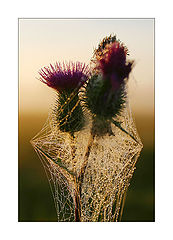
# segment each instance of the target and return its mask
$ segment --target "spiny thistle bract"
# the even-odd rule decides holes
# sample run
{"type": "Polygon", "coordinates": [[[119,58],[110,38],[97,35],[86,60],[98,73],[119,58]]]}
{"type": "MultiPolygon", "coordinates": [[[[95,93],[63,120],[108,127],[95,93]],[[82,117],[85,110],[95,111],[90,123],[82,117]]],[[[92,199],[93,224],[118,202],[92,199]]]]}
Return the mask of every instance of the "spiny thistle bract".
{"type": "Polygon", "coordinates": [[[95,51],[92,60],[93,64],[94,62],[93,74],[88,83],[86,89],[85,103],[87,107],[93,115],[94,123],[95,127],[99,129],[103,133],[112,132],[109,130],[101,130],[105,126],[110,124],[107,123],[120,114],[126,100],[126,83],[133,66],[133,61],[128,61],[126,58],[128,50],[119,40],[116,40],[116,36],[110,36],[103,39],[103,40],[95,51]],[[97,126],[96,121],[100,122],[100,126],[97,126]]]}
{"type": "Polygon", "coordinates": [[[46,67],[42,68],[39,72],[40,76],[40,80],[48,86],[56,90],[57,96],[56,102],[53,110],[54,124],[58,125],[60,130],[65,132],[69,132],[73,136],[75,132],[81,130],[84,124],[84,117],[78,94],[80,87],[87,81],[89,74],[89,70],[88,66],[79,62],[73,63],[72,62],[66,63],[63,62],[63,64],[57,63],[54,66],[50,64],[50,67],[46,67]]]}

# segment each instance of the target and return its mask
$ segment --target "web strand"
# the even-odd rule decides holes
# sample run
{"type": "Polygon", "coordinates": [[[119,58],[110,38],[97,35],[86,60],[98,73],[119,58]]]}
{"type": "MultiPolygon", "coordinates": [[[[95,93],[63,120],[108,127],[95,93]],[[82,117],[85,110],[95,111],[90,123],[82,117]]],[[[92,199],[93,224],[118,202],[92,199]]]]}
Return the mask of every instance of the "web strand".
{"type": "Polygon", "coordinates": [[[73,139],[69,133],[60,131],[58,127],[58,123],[55,124],[51,114],[42,129],[31,141],[31,142],[43,165],[50,185],[53,196],[57,214],[57,221],[75,221],[76,217],[76,211],[80,210],[80,221],[86,222],[109,221],[119,221],[122,216],[125,196],[135,169],[135,165],[142,148],[142,144],[136,129],[128,102],[126,106],[117,120],[122,123],[122,128],[130,134],[128,135],[115,125],[111,123],[113,135],[94,136],[86,162],[86,152],[91,136],[91,119],[89,113],[85,110],[85,115],[88,119],[88,124],[80,131],[75,133],[73,139]],[[76,206],[77,193],[80,204],[76,206]],[[84,169],[82,180],[79,177],[81,173],[84,169]],[[137,141],[136,141],[129,136],[132,135],[137,141]]]}

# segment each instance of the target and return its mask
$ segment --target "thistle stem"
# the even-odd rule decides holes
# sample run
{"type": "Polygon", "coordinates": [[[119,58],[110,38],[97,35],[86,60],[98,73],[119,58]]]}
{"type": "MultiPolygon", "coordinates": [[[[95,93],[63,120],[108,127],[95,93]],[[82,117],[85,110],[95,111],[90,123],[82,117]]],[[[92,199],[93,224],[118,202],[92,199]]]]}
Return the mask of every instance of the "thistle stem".
{"type": "Polygon", "coordinates": [[[79,188],[79,184],[76,184],[75,197],[75,222],[81,222],[81,208],[80,197],[79,188]]]}
{"type": "Polygon", "coordinates": [[[77,222],[81,222],[81,192],[83,180],[86,168],[88,164],[88,160],[89,158],[90,152],[94,139],[95,135],[91,134],[88,144],[87,149],[84,156],[84,161],[79,174],[76,180],[76,184],[75,199],[75,221],[77,222]]]}
{"type": "Polygon", "coordinates": [[[90,153],[91,148],[95,137],[95,134],[92,134],[92,132],[88,143],[87,149],[84,156],[84,161],[79,174],[78,177],[78,182],[80,182],[80,186],[82,184],[83,180],[83,179],[85,172],[87,166],[90,153]]]}

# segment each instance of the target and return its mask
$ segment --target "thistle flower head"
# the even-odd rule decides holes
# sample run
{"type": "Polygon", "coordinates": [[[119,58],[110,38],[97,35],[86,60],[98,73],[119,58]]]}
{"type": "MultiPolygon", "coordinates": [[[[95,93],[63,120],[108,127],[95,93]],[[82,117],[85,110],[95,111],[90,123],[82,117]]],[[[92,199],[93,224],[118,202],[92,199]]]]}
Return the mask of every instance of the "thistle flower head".
{"type": "Polygon", "coordinates": [[[128,52],[127,48],[122,44],[118,41],[114,42],[106,45],[101,56],[97,55],[96,57],[97,61],[97,66],[98,70],[100,70],[103,75],[104,78],[110,79],[112,87],[114,90],[118,89],[121,84],[124,80],[125,79],[129,77],[129,73],[130,73],[132,69],[133,61],[127,61],[126,57],[128,52]]]}
{"type": "Polygon", "coordinates": [[[58,61],[54,66],[51,64],[47,67],[42,68],[39,72],[40,76],[40,80],[48,86],[58,91],[58,92],[67,91],[71,90],[78,89],[85,83],[88,78],[89,74],[89,70],[88,66],[84,64],[79,62],[73,63],[72,62],[60,64],[58,61]]]}
{"type": "Polygon", "coordinates": [[[125,105],[127,95],[126,90],[126,82],[132,69],[133,61],[127,61],[128,49],[120,41],[116,39],[116,36],[110,36],[104,38],[101,42],[98,47],[94,52],[93,58],[91,60],[94,65],[93,71],[93,75],[90,79],[87,85],[86,92],[86,97],[85,101],[87,106],[93,114],[95,116],[103,118],[106,120],[111,120],[114,116],[114,118],[121,113],[121,111],[125,105]]]}

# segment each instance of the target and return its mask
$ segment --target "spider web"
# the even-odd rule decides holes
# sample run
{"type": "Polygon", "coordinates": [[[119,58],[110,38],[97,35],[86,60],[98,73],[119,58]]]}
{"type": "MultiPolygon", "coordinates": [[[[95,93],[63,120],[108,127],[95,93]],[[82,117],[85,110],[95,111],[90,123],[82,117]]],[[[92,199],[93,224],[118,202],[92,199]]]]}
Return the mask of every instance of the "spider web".
{"type": "Polygon", "coordinates": [[[115,119],[121,122],[121,126],[128,134],[124,132],[119,128],[113,124],[111,124],[113,135],[96,136],[91,139],[91,118],[89,113],[85,111],[87,122],[85,127],[80,131],[75,133],[73,138],[69,133],[63,132],[58,129],[58,125],[54,124],[54,120],[51,112],[42,130],[30,141],[41,160],[44,167],[51,187],[56,209],[58,221],[76,221],[76,198],[78,198],[79,205],[77,211],[80,211],[80,221],[85,222],[93,222],[102,221],[106,222],[115,221],[120,221],[122,214],[126,193],[135,169],[135,165],[142,148],[142,144],[137,132],[128,102],[126,106],[119,117],[115,119]],[[90,150],[87,158],[87,162],[83,176],[82,181],[78,181],[85,162],[87,148],[90,144],[90,150]],[[136,141],[131,137],[132,135],[136,141]]]}

